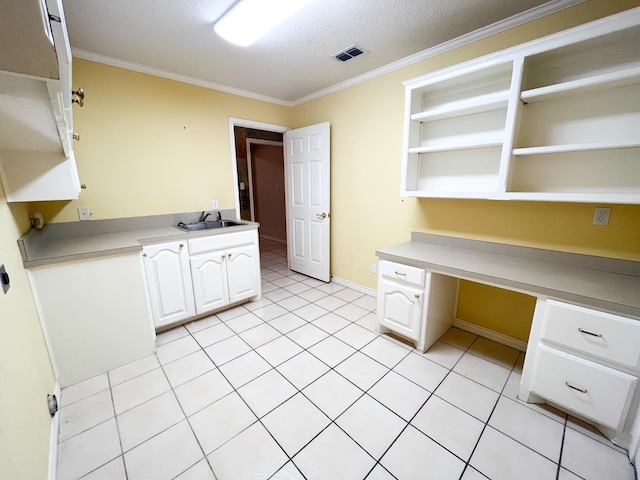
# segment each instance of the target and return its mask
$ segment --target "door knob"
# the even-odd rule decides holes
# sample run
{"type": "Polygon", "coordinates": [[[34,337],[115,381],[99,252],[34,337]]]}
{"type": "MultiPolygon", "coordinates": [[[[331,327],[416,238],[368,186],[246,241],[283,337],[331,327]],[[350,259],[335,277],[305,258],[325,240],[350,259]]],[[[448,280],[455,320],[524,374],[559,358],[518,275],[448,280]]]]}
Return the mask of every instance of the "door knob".
{"type": "Polygon", "coordinates": [[[317,214],[317,218],[319,219],[323,219],[327,218],[327,214],[324,212],[321,214],[317,214]]]}

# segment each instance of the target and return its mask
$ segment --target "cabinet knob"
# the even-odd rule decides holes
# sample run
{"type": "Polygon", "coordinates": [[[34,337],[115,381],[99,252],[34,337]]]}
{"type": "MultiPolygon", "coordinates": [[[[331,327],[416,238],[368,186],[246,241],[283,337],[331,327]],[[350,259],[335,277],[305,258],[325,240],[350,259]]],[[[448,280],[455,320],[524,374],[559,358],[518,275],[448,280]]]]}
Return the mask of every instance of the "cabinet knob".
{"type": "Polygon", "coordinates": [[[147,254],[145,253],[142,254],[143,257],[147,257],[147,254]]]}
{"type": "Polygon", "coordinates": [[[76,90],[72,90],[72,103],[76,103],[81,107],[83,107],[84,103],[85,93],[82,87],[81,87],[76,90]]]}
{"type": "Polygon", "coordinates": [[[80,134],[78,132],[74,132],[72,136],[74,140],[79,141],[80,141],[80,134]]]}
{"type": "Polygon", "coordinates": [[[184,246],[185,245],[181,243],[180,245],[179,243],[179,247],[181,250],[184,246]]]}
{"type": "Polygon", "coordinates": [[[414,295],[416,299],[419,299],[420,297],[420,295],[418,294],[416,294],[414,295]]]}
{"type": "Polygon", "coordinates": [[[85,184],[81,184],[80,187],[82,189],[87,189],[87,185],[85,184]]]}

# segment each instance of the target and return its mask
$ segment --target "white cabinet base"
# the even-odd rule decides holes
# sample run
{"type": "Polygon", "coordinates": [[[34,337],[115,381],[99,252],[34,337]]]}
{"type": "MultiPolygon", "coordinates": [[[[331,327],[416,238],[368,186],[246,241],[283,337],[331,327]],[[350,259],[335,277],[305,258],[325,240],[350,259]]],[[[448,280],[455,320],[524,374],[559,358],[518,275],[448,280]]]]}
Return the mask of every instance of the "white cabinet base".
{"type": "Polygon", "coordinates": [[[60,376],[59,381],[62,388],[150,355],[155,351],[155,336],[148,304],[143,269],[138,253],[105,257],[38,267],[29,270],[30,277],[48,332],[60,376]]]}
{"type": "Polygon", "coordinates": [[[239,304],[248,300],[261,300],[260,260],[257,230],[247,230],[196,237],[186,241],[146,246],[143,250],[151,304],[157,331],[165,330],[186,322],[239,304]]]}
{"type": "Polygon", "coordinates": [[[413,342],[417,349],[424,352],[434,344],[451,326],[454,321],[459,283],[457,278],[426,271],[422,269],[398,263],[381,260],[380,265],[380,272],[378,286],[378,295],[377,314],[375,326],[377,331],[383,333],[393,332],[413,342]]]}
{"type": "Polygon", "coordinates": [[[521,400],[531,403],[548,403],[596,426],[612,442],[627,449],[631,441],[631,427],[640,401],[638,389],[638,371],[635,349],[625,345],[625,353],[618,348],[609,349],[636,337],[638,327],[634,320],[579,306],[539,297],[537,301],[518,396],[521,400]]]}

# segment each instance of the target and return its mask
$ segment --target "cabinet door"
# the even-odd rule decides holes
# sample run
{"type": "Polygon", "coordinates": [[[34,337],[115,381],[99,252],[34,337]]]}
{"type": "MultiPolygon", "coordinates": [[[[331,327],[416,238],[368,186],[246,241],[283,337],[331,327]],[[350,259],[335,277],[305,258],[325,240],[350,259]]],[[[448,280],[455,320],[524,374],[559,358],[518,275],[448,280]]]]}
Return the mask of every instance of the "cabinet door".
{"type": "Polygon", "coordinates": [[[145,247],[143,251],[143,255],[154,320],[156,327],[161,327],[195,315],[195,310],[188,254],[187,250],[181,242],[170,243],[145,247]]]}
{"type": "Polygon", "coordinates": [[[257,248],[253,244],[235,248],[227,249],[227,270],[230,302],[232,303],[258,295],[260,278],[259,277],[259,260],[257,248]]]}
{"type": "Polygon", "coordinates": [[[388,281],[380,277],[378,289],[378,319],[380,324],[406,337],[417,341],[420,335],[424,293],[422,289],[408,287],[397,283],[388,281]]]}
{"type": "Polygon", "coordinates": [[[227,285],[227,266],[226,259],[227,253],[224,251],[217,251],[191,257],[191,273],[192,277],[196,312],[199,314],[205,313],[223,307],[229,303],[229,293],[227,285]]]}

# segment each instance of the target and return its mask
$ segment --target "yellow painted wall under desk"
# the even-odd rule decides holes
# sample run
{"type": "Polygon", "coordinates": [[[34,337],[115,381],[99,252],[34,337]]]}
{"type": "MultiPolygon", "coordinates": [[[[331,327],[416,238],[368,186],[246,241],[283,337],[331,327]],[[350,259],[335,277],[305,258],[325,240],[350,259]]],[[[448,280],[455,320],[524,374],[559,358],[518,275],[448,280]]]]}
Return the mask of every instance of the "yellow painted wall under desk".
{"type": "MultiPolygon", "coordinates": [[[[83,140],[74,144],[81,180],[89,186],[78,201],[29,204],[29,211],[42,211],[47,222],[76,221],[76,207],[87,206],[97,219],[210,209],[212,197],[219,199],[221,209],[234,208],[228,116],[294,127],[331,121],[332,188],[331,201],[331,271],[334,276],[374,289],[378,280],[370,272],[376,249],[409,240],[411,231],[417,231],[640,261],[640,205],[612,205],[611,221],[608,227],[592,226],[593,204],[401,198],[399,194],[404,106],[403,81],[633,7],[640,6],[640,0],[588,0],[570,8],[339,91],[290,108],[79,59],[74,60],[74,86],[83,86],[88,95],[83,110],[74,106],[74,123],[83,140]]],[[[523,340],[527,337],[533,308],[530,298],[463,281],[458,304],[458,318],[523,340]]]]}

